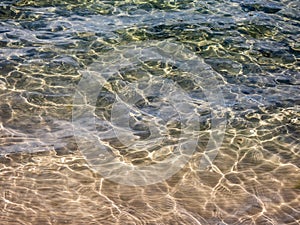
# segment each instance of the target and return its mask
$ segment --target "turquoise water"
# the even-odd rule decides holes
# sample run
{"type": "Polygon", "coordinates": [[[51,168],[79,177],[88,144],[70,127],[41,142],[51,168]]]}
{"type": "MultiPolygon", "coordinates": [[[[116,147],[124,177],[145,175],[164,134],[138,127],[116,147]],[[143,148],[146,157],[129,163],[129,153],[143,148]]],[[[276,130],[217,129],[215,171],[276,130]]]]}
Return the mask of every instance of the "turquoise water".
{"type": "Polygon", "coordinates": [[[102,1],[94,0],[44,1],[17,0],[0,2],[0,219],[0,224],[205,224],[300,224],[300,172],[300,128],[300,63],[300,4],[297,0],[277,1],[174,1],[102,1]]]}

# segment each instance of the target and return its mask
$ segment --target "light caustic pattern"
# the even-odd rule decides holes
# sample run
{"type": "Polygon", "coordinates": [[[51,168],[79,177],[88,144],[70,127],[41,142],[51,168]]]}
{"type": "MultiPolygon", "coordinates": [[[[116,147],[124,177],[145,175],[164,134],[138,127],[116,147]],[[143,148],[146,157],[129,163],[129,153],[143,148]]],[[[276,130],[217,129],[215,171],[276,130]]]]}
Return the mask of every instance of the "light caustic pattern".
{"type": "Polygon", "coordinates": [[[226,120],[224,108],[224,100],[218,84],[218,74],[214,71],[198,57],[188,50],[182,45],[165,41],[160,42],[144,42],[133,45],[122,46],[100,57],[98,61],[89,66],[87,70],[81,71],[83,76],[79,83],[74,97],[73,118],[74,131],[80,150],[93,168],[100,172],[104,177],[118,183],[130,185],[147,185],[163,181],[179,171],[188,161],[195,150],[199,151],[198,140],[201,135],[201,120],[209,120],[209,139],[205,149],[199,149],[204,152],[198,169],[205,170],[210,166],[217,154],[219,146],[222,142],[226,125],[226,120]],[[112,94],[113,101],[103,111],[99,110],[98,99],[104,89],[112,94]],[[140,163],[133,163],[129,161],[122,155],[121,151],[128,153],[128,151],[135,152],[137,156],[146,156],[151,160],[140,163]],[[182,76],[189,74],[190,87],[182,87],[176,81],[173,69],[178,72],[177,80],[182,76]],[[151,73],[151,65],[159,64],[163,70],[161,74],[151,73]],[[133,77],[126,80],[127,73],[134,73],[133,77]],[[108,121],[102,113],[110,113],[108,121]],[[148,70],[140,67],[141,65],[148,66],[148,70]],[[97,126],[102,126],[101,130],[97,130],[97,126]],[[191,92],[195,92],[192,97],[191,92]]]}
{"type": "Polygon", "coordinates": [[[120,1],[78,0],[74,1],[50,0],[5,0],[0,3],[0,216],[0,224],[122,224],[160,224],[296,225],[300,223],[300,141],[299,125],[300,81],[299,46],[300,9],[299,0],[213,1],[184,0],[180,1],[120,1]],[[222,142],[222,122],[226,122],[225,136],[222,142]],[[184,167],[172,176],[171,170],[175,172],[180,166],[184,167]]]}

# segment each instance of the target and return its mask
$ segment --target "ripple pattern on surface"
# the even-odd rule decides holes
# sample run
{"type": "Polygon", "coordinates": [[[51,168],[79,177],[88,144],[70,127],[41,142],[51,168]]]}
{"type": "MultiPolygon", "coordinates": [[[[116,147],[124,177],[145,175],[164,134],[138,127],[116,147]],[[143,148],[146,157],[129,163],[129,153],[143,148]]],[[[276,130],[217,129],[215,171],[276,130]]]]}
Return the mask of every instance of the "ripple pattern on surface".
{"type": "MultiPolygon", "coordinates": [[[[15,1],[5,0],[0,3],[0,219],[3,224],[206,224],[286,224],[295,225],[300,223],[299,193],[300,183],[299,169],[300,163],[299,102],[300,90],[299,49],[300,6],[297,0],[264,1],[260,0],[254,1],[217,0],[209,1],[107,1],[63,0],[47,1],[19,0],[15,1]],[[212,111],[202,104],[200,122],[198,148],[184,167],[171,177],[159,183],[146,186],[132,187],[111,182],[91,169],[74,138],[72,118],[73,96],[84,71],[92,64],[119,47],[147,41],[152,42],[165,40],[181,44],[199,57],[219,75],[218,79],[225,101],[225,109],[228,123],[223,143],[210,168],[205,171],[199,170],[199,163],[209,139],[209,130],[211,123],[207,115],[212,111]]],[[[99,93],[95,112],[103,122],[111,118],[109,108],[114,102],[114,97],[111,93],[115,90],[128,90],[123,85],[150,74],[158,77],[162,74],[170,74],[175,82],[186,88],[190,98],[205,99],[202,89],[194,90],[190,75],[165,64],[144,63],[139,69],[130,68],[110,82],[112,88],[99,93]]],[[[114,142],[125,162],[139,164],[152,162],[145,150],[129,154],[121,143],[114,142]]],[[[174,114],[173,123],[160,125],[162,130],[168,126],[174,138],[180,126],[176,122],[178,115],[174,114]]],[[[143,131],[138,136],[144,140],[150,135],[145,126],[135,126],[143,131]]],[[[167,156],[172,150],[160,152],[159,148],[153,150],[160,161],[160,155],[167,156]]],[[[155,110],[146,107],[142,100],[139,106],[154,114],[155,110]]],[[[150,100],[161,108],[162,100],[155,98],[150,100]]],[[[105,124],[99,124],[96,128],[99,133],[106,129],[105,124]]],[[[135,86],[127,86],[131,91],[135,86]]]]}

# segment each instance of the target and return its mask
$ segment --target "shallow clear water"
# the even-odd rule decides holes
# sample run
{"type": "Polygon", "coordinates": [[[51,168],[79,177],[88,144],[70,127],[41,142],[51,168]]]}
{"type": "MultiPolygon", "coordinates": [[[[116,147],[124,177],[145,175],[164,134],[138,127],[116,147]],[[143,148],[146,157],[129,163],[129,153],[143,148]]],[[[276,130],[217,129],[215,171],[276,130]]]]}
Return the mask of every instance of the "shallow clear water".
{"type": "Polygon", "coordinates": [[[91,0],[47,1],[16,0],[0,2],[0,224],[209,224],[300,224],[300,128],[300,16],[300,1],[228,1],[103,1],[91,0]]]}

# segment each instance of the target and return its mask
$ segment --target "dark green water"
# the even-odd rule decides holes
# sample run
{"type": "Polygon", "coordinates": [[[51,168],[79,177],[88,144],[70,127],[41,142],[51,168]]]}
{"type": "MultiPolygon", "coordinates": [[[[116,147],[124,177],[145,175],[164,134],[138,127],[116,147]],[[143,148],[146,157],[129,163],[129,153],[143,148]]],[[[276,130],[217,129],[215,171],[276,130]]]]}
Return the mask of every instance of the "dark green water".
{"type": "Polygon", "coordinates": [[[204,1],[110,1],[86,0],[52,1],[51,0],[0,1],[0,224],[177,224],[262,224],[296,225],[300,223],[300,65],[300,2],[295,0],[253,1],[220,0],[204,1]],[[109,156],[118,160],[110,163],[109,156]],[[101,154],[104,148],[109,154],[101,154]],[[154,171],[155,165],[163,165],[154,171]],[[178,146],[184,148],[176,152],[178,146]]]}

